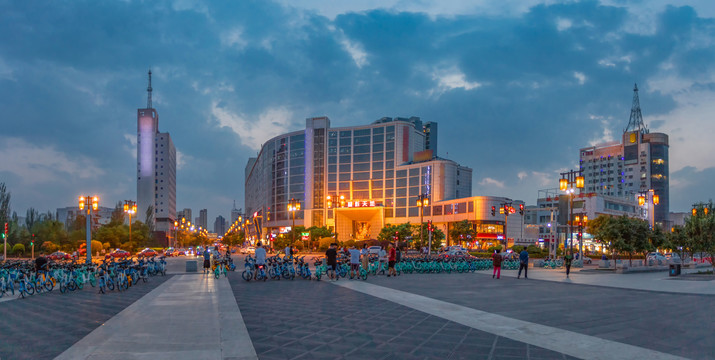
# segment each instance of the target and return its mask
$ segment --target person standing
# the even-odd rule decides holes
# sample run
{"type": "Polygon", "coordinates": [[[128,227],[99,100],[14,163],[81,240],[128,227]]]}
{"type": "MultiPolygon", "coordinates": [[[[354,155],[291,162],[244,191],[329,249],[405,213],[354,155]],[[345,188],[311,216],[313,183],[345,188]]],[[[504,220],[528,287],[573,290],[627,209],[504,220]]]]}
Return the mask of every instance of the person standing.
{"type": "Polygon", "coordinates": [[[395,247],[391,244],[389,246],[388,268],[388,273],[387,277],[394,276],[396,276],[395,264],[396,262],[396,251],[395,247]]]}
{"type": "Polygon", "coordinates": [[[266,251],[261,242],[259,241],[255,250],[255,256],[256,260],[255,261],[257,267],[256,271],[260,267],[261,267],[265,266],[266,262],[266,251]]]}
{"type": "Polygon", "coordinates": [[[209,248],[206,248],[203,253],[203,257],[204,261],[203,264],[204,274],[205,274],[209,273],[209,269],[211,265],[211,254],[208,249],[209,248]]]}
{"type": "Polygon", "coordinates": [[[285,251],[285,255],[284,259],[285,261],[292,260],[292,250],[291,245],[289,245],[285,248],[284,253],[285,251]]]}
{"type": "Polygon", "coordinates": [[[524,271],[524,275],[526,280],[527,279],[529,255],[528,251],[526,246],[524,246],[522,251],[520,252],[519,256],[520,264],[517,279],[519,279],[521,274],[522,268],[524,271]]]}
{"type": "Polygon", "coordinates": [[[381,246],[381,247],[378,253],[379,267],[377,272],[378,274],[382,271],[384,274],[384,267],[387,261],[387,253],[384,246],[381,246]]]}
{"type": "Polygon", "coordinates": [[[337,255],[336,244],[331,243],[325,254],[326,258],[327,268],[327,272],[332,282],[337,280],[336,272],[337,260],[337,255]]]}
{"type": "Polygon", "coordinates": [[[368,270],[369,260],[369,252],[367,246],[367,244],[364,244],[362,249],[361,250],[361,256],[362,268],[366,271],[368,270]]]}
{"type": "Polygon", "coordinates": [[[566,268],[566,274],[567,278],[569,278],[570,270],[572,264],[573,258],[573,254],[572,256],[571,252],[567,252],[567,253],[564,257],[564,264],[566,268]]]}
{"type": "Polygon", "coordinates": [[[350,258],[350,277],[351,279],[359,277],[360,273],[359,269],[360,265],[360,251],[353,246],[351,246],[349,250],[350,258]]]}
{"type": "Polygon", "coordinates": [[[500,275],[502,260],[503,260],[501,255],[499,254],[498,250],[495,249],[493,255],[492,254],[493,264],[493,278],[500,279],[500,275]]]}

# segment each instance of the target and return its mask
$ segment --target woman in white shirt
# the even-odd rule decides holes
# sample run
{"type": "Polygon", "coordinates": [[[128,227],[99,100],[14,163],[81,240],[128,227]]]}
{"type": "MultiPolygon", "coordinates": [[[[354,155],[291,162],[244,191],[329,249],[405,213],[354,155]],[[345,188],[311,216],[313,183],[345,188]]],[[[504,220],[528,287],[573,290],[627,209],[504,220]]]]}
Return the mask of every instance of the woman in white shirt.
{"type": "Polygon", "coordinates": [[[378,253],[379,261],[378,275],[380,273],[384,274],[384,270],[385,271],[383,267],[386,266],[387,262],[388,259],[386,250],[385,249],[382,245],[378,253]]]}

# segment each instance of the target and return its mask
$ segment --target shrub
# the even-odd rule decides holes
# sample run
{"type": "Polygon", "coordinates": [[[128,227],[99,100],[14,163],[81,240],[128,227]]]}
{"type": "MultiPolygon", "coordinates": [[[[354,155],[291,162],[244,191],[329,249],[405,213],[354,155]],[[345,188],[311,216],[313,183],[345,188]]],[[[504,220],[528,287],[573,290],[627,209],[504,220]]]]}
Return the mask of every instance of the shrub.
{"type": "Polygon", "coordinates": [[[49,241],[44,241],[41,246],[41,250],[48,254],[58,251],[59,248],[58,245],[53,242],[49,241]]]}
{"type": "Polygon", "coordinates": [[[94,240],[92,240],[91,243],[91,249],[93,253],[100,252],[103,250],[103,245],[100,241],[94,240]]]}
{"type": "Polygon", "coordinates": [[[326,251],[331,243],[335,241],[335,239],[331,237],[324,237],[319,240],[319,251],[326,251]]]}
{"type": "Polygon", "coordinates": [[[23,255],[25,251],[25,247],[23,244],[19,243],[13,246],[12,251],[13,254],[21,256],[23,255]]]}

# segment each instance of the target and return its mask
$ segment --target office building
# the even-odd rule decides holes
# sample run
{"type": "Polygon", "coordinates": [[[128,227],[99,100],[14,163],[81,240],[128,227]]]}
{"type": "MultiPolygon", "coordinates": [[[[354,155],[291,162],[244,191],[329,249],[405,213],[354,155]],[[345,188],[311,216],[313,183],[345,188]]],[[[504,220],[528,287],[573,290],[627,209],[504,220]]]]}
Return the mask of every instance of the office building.
{"type": "Polygon", "coordinates": [[[292,224],[292,214],[287,207],[292,198],[301,203],[301,208],[295,214],[295,225],[332,227],[337,231],[339,240],[375,238],[384,224],[413,223],[419,222],[419,208],[416,204],[418,195],[426,195],[432,204],[471,196],[472,169],[460,165],[453,161],[438,157],[436,153],[436,123],[422,124],[420,118],[382,118],[369,125],[350,127],[331,128],[328,117],[306,118],[306,129],[279,135],[264,143],[257,157],[249,159],[246,169],[246,214],[256,219],[264,231],[262,235],[287,231],[292,224]]]}
{"type": "Polygon", "coordinates": [[[630,199],[635,201],[641,195],[653,190],[645,204],[641,206],[641,217],[647,218],[652,217],[655,224],[669,229],[669,152],[668,135],[661,133],[650,133],[643,122],[637,89],[635,85],[630,120],[619,141],[612,142],[586,147],[580,149],[580,168],[585,180],[585,187],[582,192],[630,199]],[[658,195],[658,204],[654,205],[651,198],[653,194],[658,195]]]}
{"type": "Polygon", "coordinates": [[[243,216],[242,209],[237,209],[236,206],[235,201],[234,199],[233,207],[230,214],[230,224],[232,224],[236,223],[241,217],[241,220],[243,216]]]}
{"type": "Polygon", "coordinates": [[[149,71],[149,79],[147,107],[137,109],[137,201],[138,215],[143,219],[149,208],[153,209],[153,224],[147,224],[156,231],[169,233],[176,218],[176,151],[169,132],[159,132],[159,119],[158,112],[152,106],[151,96],[152,92],[151,81],[151,71],[149,71]]]}
{"type": "Polygon", "coordinates": [[[195,220],[195,224],[203,229],[208,229],[208,222],[207,209],[201,209],[199,213],[199,217],[195,220]]]}
{"type": "Polygon", "coordinates": [[[226,225],[226,221],[224,217],[220,215],[218,216],[217,216],[214,222],[214,233],[215,233],[219,236],[223,236],[225,233],[227,228],[226,225]]]}

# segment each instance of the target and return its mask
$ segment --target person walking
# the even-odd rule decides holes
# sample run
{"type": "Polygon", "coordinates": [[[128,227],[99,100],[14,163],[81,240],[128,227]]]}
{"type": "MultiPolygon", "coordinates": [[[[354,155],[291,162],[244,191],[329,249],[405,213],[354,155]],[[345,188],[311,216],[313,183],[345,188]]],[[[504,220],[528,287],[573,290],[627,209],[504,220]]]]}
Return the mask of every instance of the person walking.
{"type": "Polygon", "coordinates": [[[387,253],[384,246],[381,246],[381,247],[378,253],[379,266],[377,272],[378,275],[382,271],[384,275],[384,266],[388,259],[387,257],[387,253]]]}
{"type": "Polygon", "coordinates": [[[292,260],[292,249],[291,245],[288,245],[284,250],[285,254],[284,261],[292,260]]]}
{"type": "Polygon", "coordinates": [[[569,278],[570,270],[572,264],[573,258],[573,256],[570,251],[564,256],[564,264],[566,268],[566,277],[569,278]]]}
{"type": "Polygon", "coordinates": [[[391,244],[389,246],[388,268],[388,273],[387,277],[393,276],[397,276],[395,268],[396,258],[396,251],[395,247],[391,244]]]}
{"type": "Polygon", "coordinates": [[[337,260],[337,252],[335,243],[331,243],[325,254],[327,267],[327,272],[332,282],[337,280],[336,272],[337,260]]]}
{"type": "Polygon", "coordinates": [[[493,264],[493,278],[500,279],[501,265],[503,260],[497,249],[495,249],[493,255],[492,254],[493,264]]]}
{"type": "Polygon", "coordinates": [[[528,268],[529,254],[525,245],[519,255],[520,264],[517,279],[519,279],[521,274],[522,268],[524,271],[524,275],[525,279],[528,279],[527,272],[528,274],[528,268]]]}

